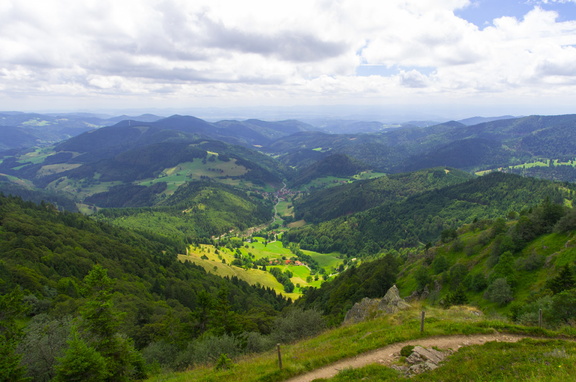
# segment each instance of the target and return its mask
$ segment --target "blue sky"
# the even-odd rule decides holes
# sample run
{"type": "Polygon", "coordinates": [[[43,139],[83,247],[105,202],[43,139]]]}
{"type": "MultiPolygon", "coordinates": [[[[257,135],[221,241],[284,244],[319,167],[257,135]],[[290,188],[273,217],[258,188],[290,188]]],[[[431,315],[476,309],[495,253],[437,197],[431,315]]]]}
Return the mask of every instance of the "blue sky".
{"type": "Polygon", "coordinates": [[[504,16],[515,17],[520,19],[537,5],[545,10],[554,11],[558,12],[559,17],[559,21],[573,20],[576,19],[576,7],[574,2],[566,1],[568,2],[548,1],[546,2],[538,1],[482,0],[471,1],[470,5],[455,11],[456,15],[476,25],[481,28],[491,25],[493,20],[504,16]]]}
{"type": "Polygon", "coordinates": [[[90,0],[75,2],[64,0],[5,0],[0,3],[0,100],[3,110],[89,110],[168,109],[184,112],[210,108],[226,109],[243,108],[257,117],[260,108],[290,109],[292,113],[300,107],[324,113],[362,109],[381,110],[382,119],[400,113],[407,116],[430,115],[451,118],[462,118],[477,115],[573,114],[576,103],[576,0],[436,0],[432,1],[414,0],[293,0],[289,2],[276,0],[122,0],[90,0]]]}

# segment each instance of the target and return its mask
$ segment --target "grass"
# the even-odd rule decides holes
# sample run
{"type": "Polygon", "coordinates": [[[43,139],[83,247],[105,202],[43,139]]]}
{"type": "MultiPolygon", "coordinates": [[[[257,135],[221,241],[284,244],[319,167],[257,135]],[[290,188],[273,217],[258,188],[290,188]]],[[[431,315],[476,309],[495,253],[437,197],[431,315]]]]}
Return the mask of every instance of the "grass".
{"type": "MultiPolygon", "coordinates": [[[[310,286],[320,287],[323,281],[321,277],[317,280],[312,276],[312,281],[308,282],[308,278],[311,274],[309,268],[301,265],[289,264],[274,265],[283,271],[290,270],[293,274],[291,280],[296,287],[294,293],[285,293],[283,287],[269,272],[254,268],[247,269],[230,265],[235,259],[234,252],[224,247],[218,250],[212,245],[201,244],[203,245],[189,247],[188,255],[181,255],[179,259],[183,261],[190,261],[203,267],[206,271],[223,277],[228,276],[235,276],[253,285],[259,284],[272,289],[294,300],[300,297],[302,288],[310,286]]],[[[252,256],[255,261],[264,258],[271,260],[278,260],[289,259],[294,256],[290,250],[284,247],[281,241],[275,241],[265,244],[264,238],[256,237],[251,243],[247,243],[239,249],[243,256],[252,256]]],[[[320,265],[329,273],[343,261],[338,258],[339,253],[321,254],[310,251],[303,251],[316,259],[320,265]]]]}
{"type": "Polygon", "coordinates": [[[211,260],[205,260],[193,255],[179,255],[179,261],[189,261],[203,267],[208,272],[223,277],[231,277],[235,276],[247,282],[252,285],[259,285],[274,289],[277,293],[282,294],[289,298],[296,299],[300,297],[300,294],[292,293],[285,293],[282,285],[277,281],[273,275],[265,271],[253,269],[244,269],[239,267],[227,265],[217,261],[211,260]]]}
{"type": "Polygon", "coordinates": [[[422,381],[563,381],[573,380],[576,373],[576,343],[569,341],[524,339],[517,343],[492,342],[463,348],[451,356],[437,369],[409,378],[405,377],[398,372],[388,367],[373,365],[358,369],[341,371],[336,377],[325,380],[334,382],[358,380],[373,381],[397,381],[401,380],[422,381]]]}
{"type": "MultiPolygon", "coordinates": [[[[188,381],[224,381],[228,382],[273,381],[281,381],[332,363],[338,360],[350,357],[394,343],[432,336],[461,334],[465,335],[504,332],[543,337],[562,336],[576,338],[576,330],[569,328],[560,333],[533,327],[527,327],[511,324],[504,321],[491,320],[481,315],[474,308],[454,307],[448,310],[425,307],[427,320],[424,333],[420,332],[419,316],[422,306],[416,306],[412,309],[374,320],[328,330],[316,337],[292,344],[281,345],[283,369],[279,370],[277,364],[277,353],[273,351],[245,357],[236,361],[233,370],[217,371],[209,366],[203,366],[181,373],[166,374],[153,377],[150,381],[165,381],[169,382],[188,381]]],[[[528,362],[529,357],[522,357],[518,363],[528,362]]],[[[439,377],[439,380],[454,380],[452,379],[439,377]]],[[[470,356],[470,362],[474,362],[474,358],[470,356]]],[[[562,355],[560,347],[558,351],[562,355]]]]}
{"type": "Polygon", "coordinates": [[[29,152],[19,157],[19,161],[22,163],[26,162],[27,163],[37,164],[41,163],[49,156],[55,154],[55,151],[52,150],[52,148],[39,148],[34,151],[29,152]]]}
{"type": "MultiPolygon", "coordinates": [[[[541,159],[533,160],[533,161],[516,165],[506,166],[506,168],[515,169],[526,169],[538,167],[549,167],[550,165],[549,163],[550,159],[541,159]]],[[[570,161],[564,162],[557,159],[551,159],[554,166],[564,165],[568,165],[576,167],[576,161],[570,161]]],[[[485,175],[497,169],[488,169],[490,170],[477,171],[474,175],[485,175]]]]}
{"type": "Polygon", "coordinates": [[[167,187],[166,194],[170,195],[180,186],[188,181],[197,180],[207,177],[212,179],[216,179],[220,182],[235,186],[239,186],[247,188],[263,188],[261,187],[256,187],[253,183],[244,181],[240,179],[230,179],[227,177],[239,177],[246,174],[248,171],[244,166],[238,165],[236,159],[232,159],[228,162],[218,161],[208,161],[204,164],[201,159],[194,159],[193,161],[180,163],[179,165],[171,168],[166,168],[157,178],[151,179],[146,179],[138,182],[139,185],[149,186],[159,182],[167,182],[167,187]]]}

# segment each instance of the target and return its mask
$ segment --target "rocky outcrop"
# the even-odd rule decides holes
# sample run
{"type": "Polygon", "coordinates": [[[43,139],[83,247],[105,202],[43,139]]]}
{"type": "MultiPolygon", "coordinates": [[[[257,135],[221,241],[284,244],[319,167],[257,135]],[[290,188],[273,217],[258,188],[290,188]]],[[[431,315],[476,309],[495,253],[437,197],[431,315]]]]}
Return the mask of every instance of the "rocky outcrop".
{"type": "Polygon", "coordinates": [[[392,368],[402,372],[408,377],[428,371],[436,369],[439,365],[451,352],[444,352],[434,349],[425,348],[420,346],[415,346],[411,354],[405,359],[406,365],[393,365],[392,368]]]}
{"type": "Polygon", "coordinates": [[[389,289],[384,297],[380,299],[376,299],[364,298],[353,306],[347,313],[344,320],[345,323],[355,323],[363,321],[367,319],[374,318],[384,314],[392,314],[404,309],[411,307],[407,302],[400,297],[398,288],[394,285],[389,289]]]}

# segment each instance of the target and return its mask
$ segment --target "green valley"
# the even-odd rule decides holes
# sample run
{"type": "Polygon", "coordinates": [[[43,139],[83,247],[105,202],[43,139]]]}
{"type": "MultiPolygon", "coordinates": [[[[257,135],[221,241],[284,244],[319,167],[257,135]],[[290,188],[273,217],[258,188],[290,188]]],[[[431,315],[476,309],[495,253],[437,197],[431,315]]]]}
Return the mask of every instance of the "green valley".
{"type": "MultiPolygon", "coordinates": [[[[3,152],[0,167],[0,338],[3,342],[0,379],[69,380],[82,374],[75,359],[81,360],[97,380],[285,380],[339,360],[404,340],[417,341],[430,336],[504,332],[561,339],[573,338],[572,322],[576,306],[575,185],[569,181],[576,150],[559,136],[568,132],[575,116],[528,117],[493,120],[470,126],[454,121],[424,127],[410,126],[374,130],[359,134],[331,134],[296,121],[265,122],[260,120],[207,122],[194,117],[174,116],[168,118],[138,122],[129,120],[78,134],[68,140],[3,152]],[[341,324],[351,309],[383,297],[394,285],[413,308],[381,317],[377,311],[370,311],[365,322],[341,324]],[[279,342],[286,353],[285,368],[278,370],[271,352],[279,342]],[[419,333],[417,316],[426,310],[426,331],[419,333]]],[[[570,344],[527,340],[504,346],[488,344],[453,355],[473,367],[489,363],[487,351],[507,359],[507,351],[525,352],[533,345],[569,360],[570,344]]],[[[352,378],[404,378],[388,367],[369,367],[344,371],[333,380],[352,378]]],[[[565,365],[533,354],[545,364],[534,374],[551,373],[561,379],[562,371],[552,372],[545,363],[565,365]]],[[[450,357],[444,370],[428,374],[439,381],[455,371],[450,357]]],[[[521,359],[518,373],[529,360],[521,359]]]]}

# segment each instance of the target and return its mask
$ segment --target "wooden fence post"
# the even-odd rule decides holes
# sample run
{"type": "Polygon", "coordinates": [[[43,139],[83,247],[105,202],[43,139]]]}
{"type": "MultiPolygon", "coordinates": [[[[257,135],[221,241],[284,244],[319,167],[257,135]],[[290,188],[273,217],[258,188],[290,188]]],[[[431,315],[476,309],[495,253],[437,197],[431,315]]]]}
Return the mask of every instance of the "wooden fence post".
{"type": "Polygon", "coordinates": [[[543,314],[542,309],[539,309],[539,327],[542,328],[543,324],[543,314]]]}
{"type": "Polygon", "coordinates": [[[424,309],[421,313],[421,317],[420,332],[423,333],[424,331],[425,312],[424,309]]]}
{"type": "Polygon", "coordinates": [[[281,352],[280,343],[277,344],[278,361],[279,369],[282,369],[282,361],[281,352]]]}

